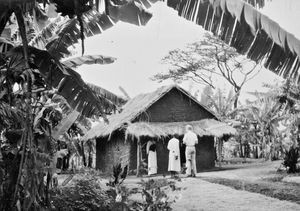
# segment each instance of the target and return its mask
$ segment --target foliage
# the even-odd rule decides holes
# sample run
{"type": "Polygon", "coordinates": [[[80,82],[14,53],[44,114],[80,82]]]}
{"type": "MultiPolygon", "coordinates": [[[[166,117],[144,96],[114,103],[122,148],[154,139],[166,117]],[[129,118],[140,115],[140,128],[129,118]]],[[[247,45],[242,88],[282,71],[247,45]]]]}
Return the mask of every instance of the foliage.
{"type": "Polygon", "coordinates": [[[88,85],[93,91],[97,96],[102,96],[100,97],[104,98],[113,105],[115,105],[115,109],[118,110],[126,103],[126,100],[122,97],[118,96],[111,92],[103,88],[90,83],[88,83],[88,85]]]}
{"type": "Polygon", "coordinates": [[[59,118],[55,115],[51,115],[56,113],[54,109],[50,107],[42,111],[34,126],[32,117],[34,114],[29,101],[25,101],[26,103],[22,107],[16,106],[24,114],[25,118],[24,120],[20,119],[20,125],[16,128],[10,128],[11,132],[6,134],[6,140],[1,143],[1,153],[4,159],[0,160],[1,167],[1,171],[5,173],[1,179],[1,188],[4,192],[1,196],[1,205],[0,209],[9,209],[13,207],[22,207],[25,211],[33,208],[38,209],[45,206],[49,198],[48,197],[49,184],[44,184],[44,176],[47,175],[47,179],[51,173],[52,175],[51,159],[55,150],[55,145],[49,136],[52,126],[55,125],[59,118]],[[21,131],[19,136],[14,135],[17,131],[21,131]]]}
{"type": "MultiPolygon", "coordinates": [[[[114,210],[135,210],[139,211],[146,210],[171,210],[171,204],[175,201],[171,201],[165,192],[167,188],[172,191],[181,190],[175,186],[175,182],[169,182],[165,179],[151,180],[146,181],[142,180],[140,187],[131,189],[119,183],[115,186],[108,185],[108,190],[99,177],[100,177],[99,172],[90,170],[77,174],[74,178],[67,186],[61,186],[50,191],[51,199],[51,209],[54,210],[114,210]],[[130,197],[132,194],[136,194],[138,193],[142,195],[143,202],[130,197]]],[[[118,164],[115,169],[116,173],[120,176],[120,169],[118,164]]]]}
{"type": "Polygon", "coordinates": [[[253,101],[248,101],[246,106],[240,109],[237,116],[240,122],[242,123],[241,126],[245,128],[244,133],[248,140],[254,140],[253,144],[259,144],[263,152],[263,156],[267,159],[277,159],[285,154],[283,143],[288,138],[296,144],[299,121],[299,115],[298,117],[299,110],[298,106],[299,104],[298,87],[288,80],[280,84],[275,85],[277,86],[265,85],[265,86],[271,89],[265,93],[258,93],[260,92],[251,93],[257,98],[253,101]]]}
{"type": "Polygon", "coordinates": [[[81,176],[73,182],[74,184],[70,186],[66,187],[60,187],[56,189],[51,190],[51,209],[54,210],[112,210],[113,199],[107,194],[105,190],[100,186],[98,178],[92,173],[88,173],[81,176]]]}
{"type": "Polygon", "coordinates": [[[300,149],[295,147],[291,147],[290,149],[285,151],[285,154],[283,164],[288,170],[287,172],[290,173],[297,173],[295,172],[300,171],[299,166],[297,170],[297,166],[298,160],[300,157],[300,149]]]}
{"type": "Polygon", "coordinates": [[[236,111],[234,108],[234,103],[237,97],[237,95],[231,90],[226,94],[224,91],[219,88],[213,91],[211,87],[207,86],[206,86],[203,91],[201,95],[201,99],[200,101],[209,108],[214,111],[218,118],[224,121],[228,120],[229,119],[233,119],[235,115],[236,111]]]}
{"type": "MultiPolygon", "coordinates": [[[[238,53],[246,55],[250,59],[258,63],[263,63],[264,67],[277,74],[285,78],[289,78],[298,83],[299,81],[299,75],[297,74],[300,64],[296,61],[300,54],[300,48],[298,47],[300,42],[294,35],[286,31],[275,22],[245,2],[240,0],[236,1],[229,0],[215,1],[183,1],[171,0],[167,2],[168,6],[176,10],[179,15],[190,21],[202,26],[206,30],[211,32],[221,40],[237,50],[238,53]],[[196,11],[193,9],[197,7],[196,11]]],[[[258,1],[248,0],[253,3],[258,1]]]]}
{"type": "Polygon", "coordinates": [[[113,166],[113,172],[111,180],[107,183],[108,186],[115,187],[120,186],[126,178],[128,171],[128,165],[127,165],[123,168],[122,169],[121,163],[119,163],[113,166]]]}
{"type": "Polygon", "coordinates": [[[141,180],[142,192],[141,192],[144,202],[142,203],[134,203],[129,207],[135,210],[171,210],[171,204],[175,202],[175,200],[170,200],[170,199],[167,195],[163,189],[169,186],[171,190],[171,191],[180,190],[180,188],[177,188],[174,181],[169,182],[165,179],[161,179],[153,180],[155,179],[150,179],[147,181],[141,180]]]}
{"type": "Polygon", "coordinates": [[[149,190],[154,189],[160,187],[168,186],[169,184],[173,184],[173,182],[171,182],[171,183],[166,180],[168,179],[150,179],[146,180],[146,181],[142,179],[140,183],[142,187],[146,190],[149,190]]]}
{"type": "Polygon", "coordinates": [[[113,63],[116,59],[116,58],[99,55],[84,55],[86,56],[77,57],[65,60],[64,62],[63,60],[63,64],[71,68],[75,68],[84,64],[109,64],[113,63]]]}
{"type": "Polygon", "coordinates": [[[260,70],[255,62],[243,57],[233,48],[232,48],[219,39],[208,34],[205,34],[204,39],[198,42],[189,44],[185,50],[178,49],[170,51],[168,55],[163,60],[163,62],[171,65],[170,70],[166,73],[155,74],[154,79],[160,81],[168,79],[172,79],[176,81],[189,80],[189,79],[202,84],[208,85],[214,88],[213,77],[223,77],[232,87],[237,96],[234,103],[236,109],[237,105],[237,100],[241,90],[245,83],[255,77],[260,70]]]}

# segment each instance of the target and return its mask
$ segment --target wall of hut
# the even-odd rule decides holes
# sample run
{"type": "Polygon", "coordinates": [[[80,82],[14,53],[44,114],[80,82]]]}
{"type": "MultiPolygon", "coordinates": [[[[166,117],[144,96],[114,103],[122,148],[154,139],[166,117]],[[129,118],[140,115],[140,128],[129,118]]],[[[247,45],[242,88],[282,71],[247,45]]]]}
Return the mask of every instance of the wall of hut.
{"type": "MultiPolygon", "coordinates": [[[[168,160],[169,152],[167,148],[168,139],[161,139],[146,137],[141,137],[140,139],[142,147],[142,159],[147,165],[148,161],[148,157],[146,151],[146,147],[147,141],[152,140],[156,142],[157,157],[158,172],[159,174],[163,173],[167,173],[168,169],[168,160]]],[[[136,140],[132,143],[131,147],[131,151],[130,162],[132,165],[133,169],[131,169],[135,172],[137,164],[137,140],[136,140]]],[[[144,171],[143,168],[141,173],[147,174],[147,167],[144,171]]]]}
{"type": "Polygon", "coordinates": [[[112,173],[113,166],[121,162],[122,166],[129,165],[129,168],[132,168],[130,162],[130,156],[131,144],[129,141],[125,141],[124,137],[124,133],[119,132],[115,132],[110,139],[106,138],[98,138],[96,141],[96,169],[98,169],[105,173],[112,173]]]}
{"type": "Polygon", "coordinates": [[[134,122],[138,121],[155,122],[175,122],[190,121],[194,121],[209,118],[214,118],[213,115],[203,108],[202,108],[195,102],[187,96],[181,92],[176,89],[172,89],[171,91],[167,93],[160,99],[156,102],[148,109],[146,113],[141,114],[134,122]]]}
{"type": "Polygon", "coordinates": [[[196,161],[197,169],[198,173],[200,171],[209,169],[214,167],[215,165],[216,153],[214,145],[214,137],[212,136],[205,136],[200,138],[199,137],[198,145],[196,145],[196,161]]]}
{"type": "MultiPolygon", "coordinates": [[[[206,136],[199,138],[199,142],[196,146],[196,158],[197,170],[198,172],[212,168],[215,166],[215,162],[216,154],[214,146],[214,137],[210,136],[206,136]]],[[[163,174],[168,173],[168,168],[169,152],[167,148],[167,145],[170,138],[166,138],[162,139],[153,139],[157,144],[157,156],[158,174],[163,174]]],[[[137,142],[136,140],[131,144],[130,157],[131,171],[135,173],[137,162],[137,142]]],[[[142,158],[147,164],[148,158],[146,152],[146,142],[152,138],[146,137],[141,137],[142,151],[142,158]]],[[[185,163],[185,145],[181,145],[181,159],[182,163],[185,163]]],[[[183,137],[180,137],[181,141],[183,137]]],[[[142,172],[146,174],[148,172],[142,172]]]]}

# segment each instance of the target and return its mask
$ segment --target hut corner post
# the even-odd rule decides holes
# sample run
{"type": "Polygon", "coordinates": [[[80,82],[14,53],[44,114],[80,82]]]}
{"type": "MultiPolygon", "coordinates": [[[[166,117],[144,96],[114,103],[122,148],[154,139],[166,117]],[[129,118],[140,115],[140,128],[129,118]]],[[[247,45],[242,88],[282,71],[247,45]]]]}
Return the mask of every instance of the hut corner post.
{"type": "Polygon", "coordinates": [[[142,176],[140,175],[141,159],[141,147],[142,149],[141,144],[141,142],[139,138],[137,140],[137,163],[136,176],[138,177],[142,176]]]}
{"type": "Polygon", "coordinates": [[[222,165],[223,157],[222,153],[223,155],[223,150],[222,152],[223,146],[223,138],[221,138],[215,137],[215,139],[217,143],[217,154],[218,166],[221,167],[222,165]]]}

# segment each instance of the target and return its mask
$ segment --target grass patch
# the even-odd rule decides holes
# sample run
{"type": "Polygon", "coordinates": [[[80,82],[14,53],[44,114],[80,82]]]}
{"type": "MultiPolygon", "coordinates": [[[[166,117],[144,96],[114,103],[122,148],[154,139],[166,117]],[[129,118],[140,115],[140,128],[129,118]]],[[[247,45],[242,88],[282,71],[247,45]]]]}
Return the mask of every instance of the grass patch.
{"type": "Polygon", "coordinates": [[[218,178],[205,177],[201,177],[201,179],[212,183],[219,184],[231,187],[237,190],[243,190],[255,193],[259,193],[264,195],[282,200],[285,200],[300,204],[300,185],[298,184],[292,184],[288,183],[280,182],[282,178],[280,177],[272,178],[267,181],[245,181],[232,179],[218,178]]]}

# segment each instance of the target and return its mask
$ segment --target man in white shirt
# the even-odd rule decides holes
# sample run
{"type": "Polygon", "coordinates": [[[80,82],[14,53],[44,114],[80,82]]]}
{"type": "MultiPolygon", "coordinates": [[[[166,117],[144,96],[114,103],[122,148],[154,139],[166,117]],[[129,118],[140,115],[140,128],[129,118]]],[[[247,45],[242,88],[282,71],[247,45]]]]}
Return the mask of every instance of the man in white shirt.
{"type": "Polygon", "coordinates": [[[196,155],[195,144],[198,144],[198,139],[196,134],[192,131],[192,127],[191,125],[187,125],[186,128],[186,132],[183,139],[183,142],[186,146],[186,153],[185,151],[186,157],[187,169],[186,173],[188,177],[195,177],[196,171],[197,173],[196,166],[196,155]]]}

